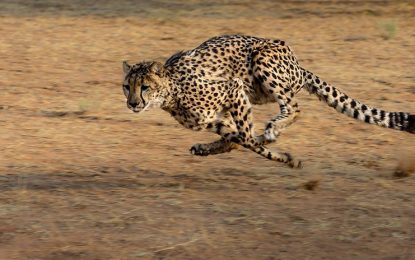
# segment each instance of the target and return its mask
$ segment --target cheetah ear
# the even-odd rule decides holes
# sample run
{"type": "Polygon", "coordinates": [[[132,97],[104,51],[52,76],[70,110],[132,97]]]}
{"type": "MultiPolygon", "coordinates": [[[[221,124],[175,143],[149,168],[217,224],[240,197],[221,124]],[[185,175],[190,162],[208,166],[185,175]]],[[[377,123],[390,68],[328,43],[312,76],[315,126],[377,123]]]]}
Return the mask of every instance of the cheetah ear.
{"type": "Polygon", "coordinates": [[[155,61],[150,65],[149,70],[153,73],[154,73],[159,76],[163,76],[165,71],[164,68],[163,64],[159,62],[155,61]]]}
{"type": "Polygon", "coordinates": [[[130,71],[131,67],[128,63],[127,61],[123,61],[123,72],[126,74],[130,71]]]}

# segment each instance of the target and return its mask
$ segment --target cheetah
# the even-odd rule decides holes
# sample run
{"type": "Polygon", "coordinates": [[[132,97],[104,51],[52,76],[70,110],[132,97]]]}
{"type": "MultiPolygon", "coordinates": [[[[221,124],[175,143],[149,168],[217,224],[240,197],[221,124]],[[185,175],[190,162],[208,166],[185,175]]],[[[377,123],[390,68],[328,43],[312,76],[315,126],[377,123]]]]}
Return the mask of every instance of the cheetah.
{"type": "Polygon", "coordinates": [[[207,130],[218,134],[221,138],[215,142],[204,144],[194,144],[189,151],[195,155],[204,156],[228,152],[240,146],[252,150],[268,159],[284,163],[291,167],[297,168],[302,167],[302,162],[285,152],[270,151],[265,145],[275,142],[282,131],[294,122],[300,112],[295,96],[303,88],[341,113],[364,122],[415,134],[415,115],[403,112],[389,112],[366,105],[350,97],[340,90],[322,80],[316,75],[300,66],[291,48],[283,41],[240,35],[225,35],[209,39],[193,50],[179,52],[170,57],[164,64],[156,61],[146,61],[131,65],[124,61],[123,66],[124,76],[123,91],[127,101],[127,107],[134,112],[141,112],[151,105],[158,106],[167,112],[185,127],[196,131],[207,130]],[[266,122],[264,133],[260,135],[255,135],[252,112],[252,105],[263,104],[275,101],[279,106],[279,113],[266,122]]]}

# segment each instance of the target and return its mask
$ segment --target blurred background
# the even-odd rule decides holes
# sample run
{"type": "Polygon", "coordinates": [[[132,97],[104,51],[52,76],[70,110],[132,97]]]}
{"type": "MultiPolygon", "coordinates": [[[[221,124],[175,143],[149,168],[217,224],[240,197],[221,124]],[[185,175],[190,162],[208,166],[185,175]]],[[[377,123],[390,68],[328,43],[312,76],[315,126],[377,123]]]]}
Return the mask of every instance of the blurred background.
{"type": "MultiPolygon", "coordinates": [[[[149,258],[202,259],[369,259],[415,259],[415,195],[414,160],[415,142],[412,135],[357,122],[338,113],[304,92],[298,98],[302,114],[296,123],[285,131],[271,148],[289,152],[303,160],[305,167],[295,171],[242,149],[216,156],[196,157],[187,152],[192,144],[217,140],[214,134],[194,132],[183,128],[166,113],[156,109],[137,115],[127,109],[122,91],[122,61],[164,60],[177,51],[192,49],[211,37],[224,34],[243,34],[285,40],[296,52],[301,65],[352,96],[370,105],[392,111],[415,112],[415,2],[399,0],[321,0],[253,1],[245,0],[199,1],[67,0],[1,0],[0,8],[0,259],[126,259],[149,258]]],[[[275,104],[254,107],[257,132],[262,131],[263,123],[279,111],[275,104]]]]}

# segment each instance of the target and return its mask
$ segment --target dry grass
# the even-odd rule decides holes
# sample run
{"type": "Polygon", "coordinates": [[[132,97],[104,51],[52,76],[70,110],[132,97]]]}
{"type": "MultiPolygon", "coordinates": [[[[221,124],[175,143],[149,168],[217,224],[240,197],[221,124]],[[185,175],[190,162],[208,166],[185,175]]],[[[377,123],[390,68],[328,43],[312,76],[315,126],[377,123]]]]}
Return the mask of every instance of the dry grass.
{"type": "Polygon", "coordinates": [[[378,25],[381,32],[381,37],[386,40],[389,40],[395,37],[397,33],[398,26],[396,21],[390,20],[386,21],[383,21],[378,24],[380,25],[378,25]]]}
{"type": "Polygon", "coordinates": [[[310,191],[314,190],[319,186],[320,180],[311,180],[309,181],[308,181],[302,185],[306,190],[310,190],[310,191]]]}

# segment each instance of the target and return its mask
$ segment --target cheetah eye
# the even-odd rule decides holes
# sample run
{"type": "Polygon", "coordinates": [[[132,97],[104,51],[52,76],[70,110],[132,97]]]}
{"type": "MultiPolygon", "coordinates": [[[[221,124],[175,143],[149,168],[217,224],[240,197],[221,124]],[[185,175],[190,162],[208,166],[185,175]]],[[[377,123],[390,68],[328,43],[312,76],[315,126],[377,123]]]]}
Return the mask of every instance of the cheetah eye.
{"type": "Polygon", "coordinates": [[[141,91],[144,92],[148,90],[149,88],[149,86],[147,85],[142,85],[141,87],[141,91]]]}
{"type": "Polygon", "coordinates": [[[128,91],[130,91],[130,86],[128,84],[124,84],[123,87],[128,91]]]}

